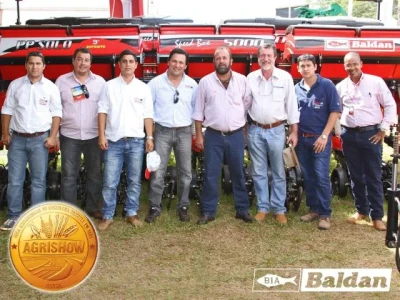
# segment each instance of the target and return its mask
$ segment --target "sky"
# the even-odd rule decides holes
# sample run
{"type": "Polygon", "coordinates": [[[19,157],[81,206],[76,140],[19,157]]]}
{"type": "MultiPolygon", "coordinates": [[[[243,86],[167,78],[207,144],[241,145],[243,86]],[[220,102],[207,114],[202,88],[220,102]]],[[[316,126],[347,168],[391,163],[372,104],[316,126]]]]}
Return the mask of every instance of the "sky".
{"type": "Polygon", "coordinates": [[[274,17],[276,8],[292,5],[293,6],[306,3],[306,0],[280,0],[276,1],[270,0],[191,0],[144,0],[153,3],[153,11],[151,11],[151,4],[149,5],[151,14],[168,16],[169,15],[179,17],[191,18],[196,22],[219,23],[222,19],[235,18],[251,18],[274,17]]]}

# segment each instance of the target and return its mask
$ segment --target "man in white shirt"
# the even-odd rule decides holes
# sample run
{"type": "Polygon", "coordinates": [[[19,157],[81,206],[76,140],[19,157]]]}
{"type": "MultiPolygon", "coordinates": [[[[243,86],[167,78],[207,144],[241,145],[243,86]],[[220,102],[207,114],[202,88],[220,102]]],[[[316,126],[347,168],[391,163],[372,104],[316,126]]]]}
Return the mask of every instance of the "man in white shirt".
{"type": "Polygon", "coordinates": [[[100,206],[102,198],[101,194],[102,188],[102,176],[101,172],[102,162],[102,151],[98,145],[98,124],[97,120],[98,112],[98,104],[101,91],[106,81],[102,77],[91,72],[92,53],[86,48],[77,48],[73,55],[72,62],[74,69],[72,72],[62,75],[56,80],[56,84],[60,90],[63,108],[63,114],[62,125],[60,129],[61,157],[61,166],[62,170],[61,181],[61,199],[77,206],[77,179],[81,163],[81,155],[84,154],[84,163],[87,176],[85,210],[91,216],[102,221],[103,217],[100,206]]]}
{"type": "Polygon", "coordinates": [[[153,128],[153,103],[150,89],[146,84],[136,79],[134,73],[137,67],[136,55],[130,50],[123,50],[120,55],[119,65],[121,72],[120,76],[109,81],[105,84],[100,97],[98,113],[99,145],[104,152],[104,159],[103,202],[103,219],[98,226],[98,230],[105,230],[112,224],[116,206],[116,191],[119,183],[122,166],[125,165],[127,177],[127,197],[125,205],[126,221],[136,227],[143,226],[137,215],[139,207],[139,198],[141,190],[141,175],[144,151],[145,145],[147,153],[154,149],[152,132],[153,128]],[[145,137],[144,126],[147,136],[145,144],[145,137]]]}
{"type": "Polygon", "coordinates": [[[187,67],[189,57],[186,51],[180,48],[176,48],[171,51],[168,60],[168,69],[165,73],[158,76],[151,80],[148,84],[151,90],[154,105],[155,137],[155,149],[160,156],[161,160],[160,167],[151,176],[149,194],[150,208],[149,213],[145,219],[146,223],[152,223],[158,218],[161,212],[161,202],[164,185],[164,178],[172,148],[175,155],[179,178],[179,196],[178,215],[181,222],[189,222],[188,207],[189,209],[189,195],[191,179],[191,155],[192,135],[191,126],[197,88],[197,83],[183,72],[187,67]]]}
{"type": "Polygon", "coordinates": [[[252,172],[258,204],[258,212],[254,218],[258,221],[263,221],[269,212],[273,211],[279,224],[287,224],[285,203],[286,199],[286,177],[283,158],[283,151],[286,142],[292,143],[294,148],[297,143],[297,130],[299,119],[298,106],[292,76],[287,72],[274,67],[277,56],[275,45],[271,44],[266,44],[258,48],[258,61],[261,68],[248,75],[248,82],[251,92],[252,104],[249,110],[250,124],[248,131],[248,145],[252,163],[252,172]],[[268,188],[268,168],[271,168],[272,173],[271,192],[268,188]],[[289,136],[287,142],[284,125],[287,121],[289,125],[289,136]]]}
{"type": "Polygon", "coordinates": [[[46,177],[48,165],[48,149],[56,145],[58,129],[62,115],[60,93],[56,85],[44,77],[45,61],[44,56],[39,52],[31,52],[27,55],[25,65],[27,75],[12,81],[7,91],[6,99],[2,111],[2,142],[8,146],[8,174],[7,197],[8,205],[7,220],[0,229],[5,230],[11,230],[22,212],[23,194],[23,187],[25,179],[27,162],[29,166],[31,183],[31,205],[45,201],[46,187],[46,177]]]}

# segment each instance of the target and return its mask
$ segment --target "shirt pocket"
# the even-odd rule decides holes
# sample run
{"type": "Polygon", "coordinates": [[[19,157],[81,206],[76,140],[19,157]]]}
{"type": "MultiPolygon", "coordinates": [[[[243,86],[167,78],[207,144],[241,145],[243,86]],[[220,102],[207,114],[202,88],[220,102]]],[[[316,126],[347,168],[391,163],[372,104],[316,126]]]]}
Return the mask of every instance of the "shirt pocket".
{"type": "Polygon", "coordinates": [[[49,95],[37,94],[39,95],[35,95],[35,105],[38,112],[50,111],[49,110],[50,97],[49,95]]]}
{"type": "Polygon", "coordinates": [[[278,87],[274,86],[273,88],[273,92],[272,93],[273,97],[272,97],[274,102],[283,102],[285,98],[285,92],[283,87],[278,87]]]}

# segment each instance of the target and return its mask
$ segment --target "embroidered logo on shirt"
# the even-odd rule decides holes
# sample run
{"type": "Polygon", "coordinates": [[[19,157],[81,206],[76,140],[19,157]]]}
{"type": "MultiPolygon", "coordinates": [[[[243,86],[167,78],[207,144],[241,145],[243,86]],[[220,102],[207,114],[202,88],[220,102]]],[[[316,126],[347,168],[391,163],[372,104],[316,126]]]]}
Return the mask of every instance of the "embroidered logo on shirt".
{"type": "Polygon", "coordinates": [[[133,99],[135,103],[140,103],[140,105],[143,101],[143,99],[141,98],[134,97],[136,98],[133,99]]]}
{"type": "Polygon", "coordinates": [[[45,97],[39,99],[39,104],[42,105],[47,105],[48,101],[45,97]]]}

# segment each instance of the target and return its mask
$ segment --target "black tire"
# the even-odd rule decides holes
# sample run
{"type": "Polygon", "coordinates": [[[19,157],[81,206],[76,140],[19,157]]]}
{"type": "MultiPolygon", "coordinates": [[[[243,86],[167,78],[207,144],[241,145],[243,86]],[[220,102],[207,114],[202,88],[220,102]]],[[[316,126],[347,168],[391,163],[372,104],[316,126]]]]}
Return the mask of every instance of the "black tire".
{"type": "Polygon", "coordinates": [[[301,186],[299,186],[297,192],[297,194],[293,202],[293,211],[296,212],[299,210],[303,197],[303,187],[301,186]]]}
{"type": "Polygon", "coordinates": [[[0,193],[0,210],[3,210],[7,205],[7,185],[5,185],[1,188],[0,193]]]}
{"type": "Polygon", "coordinates": [[[400,228],[398,228],[397,240],[396,244],[395,259],[397,268],[400,273],[400,228]]]}
{"type": "Polygon", "coordinates": [[[221,178],[221,186],[223,190],[224,194],[228,195],[232,193],[232,186],[230,174],[228,165],[224,165],[222,169],[221,178]]]}
{"type": "Polygon", "coordinates": [[[48,172],[47,183],[47,188],[48,200],[60,200],[60,190],[61,174],[55,170],[51,168],[48,172]]]}
{"type": "Polygon", "coordinates": [[[331,177],[332,191],[332,195],[337,195],[342,198],[347,196],[348,184],[349,181],[347,173],[342,167],[336,167],[332,172],[331,177]]]}

